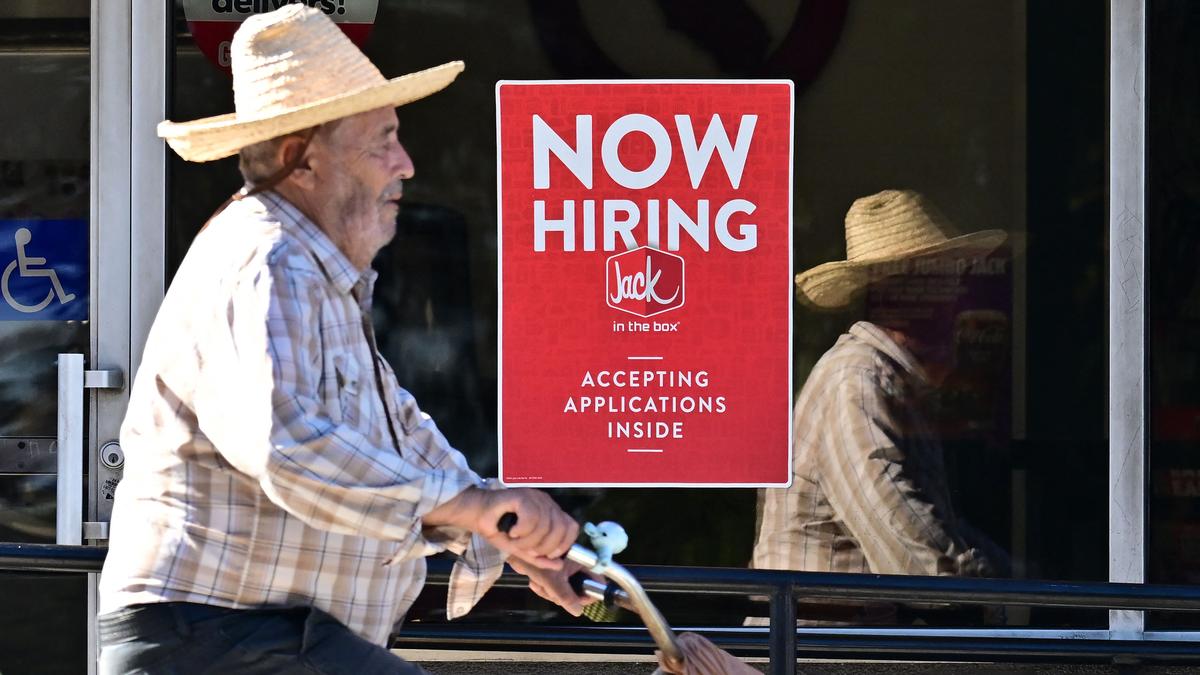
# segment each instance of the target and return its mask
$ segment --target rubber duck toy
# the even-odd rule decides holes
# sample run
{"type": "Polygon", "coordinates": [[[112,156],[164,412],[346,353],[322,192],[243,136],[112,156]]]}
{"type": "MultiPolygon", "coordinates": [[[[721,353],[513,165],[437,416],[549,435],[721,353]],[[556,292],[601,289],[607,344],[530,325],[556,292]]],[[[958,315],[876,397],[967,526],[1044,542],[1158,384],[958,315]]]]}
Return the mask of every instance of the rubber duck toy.
{"type": "Polygon", "coordinates": [[[590,571],[601,575],[612,561],[612,556],[623,551],[628,546],[628,536],[622,526],[612,521],[604,521],[596,525],[589,522],[584,525],[584,533],[590,538],[593,549],[597,557],[597,563],[590,571]]]}

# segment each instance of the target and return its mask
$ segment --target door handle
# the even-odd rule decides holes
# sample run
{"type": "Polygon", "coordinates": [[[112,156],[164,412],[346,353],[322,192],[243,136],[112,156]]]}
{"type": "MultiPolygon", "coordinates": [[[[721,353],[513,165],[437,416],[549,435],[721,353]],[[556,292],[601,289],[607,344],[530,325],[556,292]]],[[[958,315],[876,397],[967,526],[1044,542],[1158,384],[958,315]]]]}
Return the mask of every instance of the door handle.
{"type": "MultiPolygon", "coordinates": [[[[84,389],[120,389],[124,387],[123,373],[119,370],[84,370],[84,354],[58,354],[57,425],[57,483],[56,544],[81,545],[85,534],[83,518],[84,510],[83,470],[84,462],[84,389]]],[[[88,523],[89,539],[105,538],[107,534],[107,523],[88,523]]]]}
{"type": "Polygon", "coordinates": [[[84,371],[84,376],[83,387],[86,389],[106,389],[119,390],[124,387],[124,375],[122,371],[118,369],[106,369],[102,370],[90,370],[84,371]]]}
{"type": "Polygon", "coordinates": [[[83,433],[84,413],[83,402],[84,380],[84,354],[58,354],[57,427],[57,487],[56,544],[82,545],[83,498],[83,433]]]}
{"type": "Polygon", "coordinates": [[[109,535],[109,522],[84,522],[82,525],[83,539],[95,541],[107,540],[109,535]]]}

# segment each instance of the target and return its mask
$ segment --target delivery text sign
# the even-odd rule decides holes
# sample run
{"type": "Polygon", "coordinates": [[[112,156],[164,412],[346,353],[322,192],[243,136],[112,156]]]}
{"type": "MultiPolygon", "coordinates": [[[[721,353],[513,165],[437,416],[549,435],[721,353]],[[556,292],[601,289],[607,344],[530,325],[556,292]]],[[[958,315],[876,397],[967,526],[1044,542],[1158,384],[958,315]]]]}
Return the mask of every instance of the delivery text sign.
{"type": "Polygon", "coordinates": [[[792,86],[786,81],[632,81],[624,82],[502,82],[497,86],[500,213],[500,475],[509,484],[576,485],[782,485],[790,481],[790,406],[792,86]]]}
{"type": "Polygon", "coordinates": [[[378,0],[184,0],[183,4],[188,25],[195,44],[204,55],[219,68],[229,73],[231,63],[231,45],[234,34],[244,21],[251,16],[273,11],[290,4],[302,4],[319,10],[331,19],[361,49],[369,38],[376,16],[378,0]]]}

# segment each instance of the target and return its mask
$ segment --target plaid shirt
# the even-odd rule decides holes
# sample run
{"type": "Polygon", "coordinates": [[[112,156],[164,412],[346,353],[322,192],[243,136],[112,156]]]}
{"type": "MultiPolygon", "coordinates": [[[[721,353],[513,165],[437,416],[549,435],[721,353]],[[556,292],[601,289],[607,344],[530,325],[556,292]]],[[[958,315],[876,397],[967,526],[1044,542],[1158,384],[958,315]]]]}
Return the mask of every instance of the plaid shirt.
{"type": "Polygon", "coordinates": [[[365,638],[382,645],[418,595],[425,578],[425,556],[447,549],[462,554],[451,578],[447,610],[452,619],[468,612],[499,574],[503,556],[477,536],[461,530],[423,528],[421,517],[470,486],[486,486],[398,382],[376,348],[369,314],[375,271],[360,274],[317,226],[277,194],[269,192],[233,203],[197,238],[178,271],[154,323],[133,389],[120,440],[127,458],[124,477],[116,493],[109,552],[101,581],[101,613],[138,603],[185,601],[235,608],[310,604],[326,611],[365,638]]]}
{"type": "Polygon", "coordinates": [[[753,555],[754,568],[860,573],[981,576],[993,573],[990,565],[979,549],[968,547],[965,537],[977,538],[955,515],[950,502],[941,446],[921,411],[921,399],[929,390],[925,374],[912,356],[874,324],[859,321],[819,360],[803,388],[794,408],[794,478],[791,488],[764,490],[762,519],[753,555]]]}

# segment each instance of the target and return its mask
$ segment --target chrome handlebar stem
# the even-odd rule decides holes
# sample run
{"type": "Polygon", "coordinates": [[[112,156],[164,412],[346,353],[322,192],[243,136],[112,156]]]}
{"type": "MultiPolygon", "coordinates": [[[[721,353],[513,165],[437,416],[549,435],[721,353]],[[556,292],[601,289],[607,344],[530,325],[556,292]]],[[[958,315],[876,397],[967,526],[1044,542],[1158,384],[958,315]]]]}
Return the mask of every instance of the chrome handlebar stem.
{"type": "MultiPolygon", "coordinates": [[[[651,601],[635,577],[618,563],[611,562],[602,568],[602,573],[618,585],[627,595],[629,605],[641,618],[669,665],[677,668],[682,666],[684,659],[674,633],[664,618],[651,601]]],[[[566,558],[575,562],[589,570],[597,566],[598,558],[595,552],[576,543],[567,553],[566,558]]],[[[624,605],[623,598],[618,598],[618,603],[624,605]]],[[[589,590],[588,584],[585,580],[585,590],[589,590]]],[[[602,587],[599,596],[603,597],[602,587]]]]}

